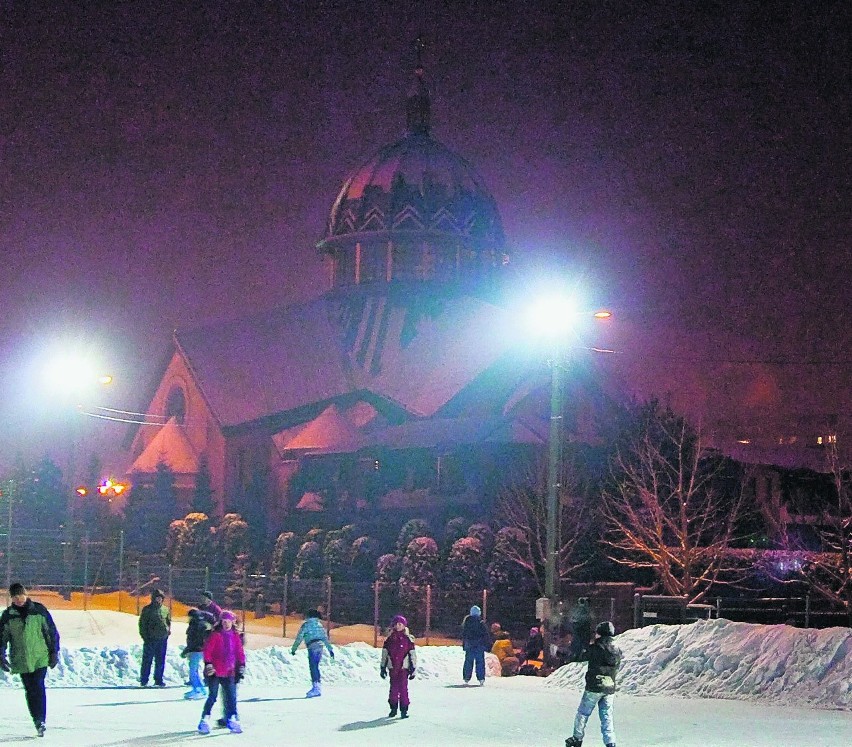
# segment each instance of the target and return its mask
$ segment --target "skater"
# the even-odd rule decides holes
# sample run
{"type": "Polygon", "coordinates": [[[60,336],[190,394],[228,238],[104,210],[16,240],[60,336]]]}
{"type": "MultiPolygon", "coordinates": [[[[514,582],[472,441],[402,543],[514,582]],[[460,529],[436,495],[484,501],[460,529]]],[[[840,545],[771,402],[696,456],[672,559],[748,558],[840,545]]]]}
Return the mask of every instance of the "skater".
{"type": "Polygon", "coordinates": [[[53,668],[57,667],[59,651],[59,634],[50,614],[44,605],[30,599],[24,586],[15,582],[8,588],[12,604],[0,615],[0,667],[3,671],[19,674],[24,687],[27,705],[39,737],[44,737],[46,728],[46,702],[45,679],[48,667],[53,668]],[[5,656],[8,648],[10,657],[5,656]]]}
{"type": "Polygon", "coordinates": [[[203,610],[191,609],[188,613],[189,621],[186,634],[186,646],[180,657],[188,659],[189,680],[190,690],[184,694],[184,698],[192,700],[206,698],[208,693],[202,679],[203,673],[203,647],[206,640],[212,630],[216,620],[212,614],[203,610]]]}
{"type": "Polygon", "coordinates": [[[307,648],[312,687],[306,694],[307,698],[317,697],[321,695],[321,676],[319,667],[324,647],[326,648],[331,658],[334,659],[334,652],[321,622],[321,614],[317,609],[312,609],[307,612],[306,618],[299,630],[291,648],[291,654],[294,655],[300,643],[304,641],[307,648]]]}
{"type": "Polygon", "coordinates": [[[145,606],[141,611],[138,624],[140,635],[143,641],[143,646],[140,676],[140,685],[147,688],[152,661],[154,665],[154,681],[156,686],[165,687],[164,676],[165,662],[168,639],[171,628],[171,618],[168,608],[163,604],[165,596],[161,590],[153,590],[151,597],[151,603],[145,606]]]}
{"type": "Polygon", "coordinates": [[[210,731],[210,716],[221,686],[223,695],[226,726],[234,733],[242,733],[237,710],[237,685],[243,679],[245,667],[245,653],[239,633],[235,628],[236,616],[231,610],[223,610],[218,623],[205,642],[203,649],[206,675],[209,693],[203,707],[201,720],[198,726],[199,733],[207,735],[210,731]]]}
{"type": "Polygon", "coordinates": [[[416,666],[415,640],[408,630],[406,617],[397,614],[391,621],[392,631],[385,641],[382,650],[380,670],[380,676],[384,679],[390,676],[389,704],[390,708],[389,717],[395,717],[399,708],[400,717],[404,719],[408,717],[410,701],[408,691],[408,680],[414,679],[416,666]]]}
{"type": "Polygon", "coordinates": [[[470,608],[470,613],[464,619],[462,623],[462,643],[465,654],[463,669],[463,680],[465,684],[469,684],[475,666],[477,680],[481,687],[485,682],[485,651],[490,648],[490,640],[489,633],[481,616],[481,609],[475,605],[470,608]]]}
{"type": "Polygon", "coordinates": [[[586,655],[589,663],[586,675],[586,686],[575,719],[573,734],[565,742],[566,747],[581,747],[588,719],[597,704],[600,719],[602,736],[606,747],[616,747],[613,720],[614,694],[616,690],[616,677],[621,663],[622,653],[613,640],[615,629],[611,622],[603,621],[596,628],[596,640],[587,648],[586,655]]]}

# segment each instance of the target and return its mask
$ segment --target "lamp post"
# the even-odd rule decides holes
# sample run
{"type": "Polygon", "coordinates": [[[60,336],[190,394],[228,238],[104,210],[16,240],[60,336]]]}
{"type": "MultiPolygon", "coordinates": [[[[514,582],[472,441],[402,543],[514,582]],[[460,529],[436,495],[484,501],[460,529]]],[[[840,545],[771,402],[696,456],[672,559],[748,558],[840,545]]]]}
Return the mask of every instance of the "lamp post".
{"type": "Polygon", "coordinates": [[[530,323],[539,333],[545,335],[549,344],[551,379],[549,446],[547,478],[545,539],[545,596],[548,602],[544,620],[546,657],[550,652],[550,646],[559,612],[560,599],[559,542],[560,536],[559,513],[562,472],[563,440],[563,368],[564,338],[580,317],[592,317],[599,320],[611,318],[611,313],[607,311],[585,312],[578,309],[572,298],[550,297],[541,300],[531,309],[530,323]]]}

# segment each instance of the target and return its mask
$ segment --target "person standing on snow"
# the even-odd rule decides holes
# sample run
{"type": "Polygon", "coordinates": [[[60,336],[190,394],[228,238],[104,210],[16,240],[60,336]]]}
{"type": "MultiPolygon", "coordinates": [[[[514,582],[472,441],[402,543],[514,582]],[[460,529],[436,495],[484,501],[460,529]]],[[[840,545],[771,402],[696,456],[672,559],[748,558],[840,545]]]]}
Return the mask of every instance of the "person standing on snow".
{"type": "Polygon", "coordinates": [[[151,603],[145,606],[141,611],[138,624],[140,635],[143,641],[142,659],[140,673],[140,685],[147,688],[152,661],[154,665],[154,681],[156,686],[165,687],[164,676],[165,662],[168,639],[171,628],[171,618],[168,608],[163,604],[165,596],[161,590],[154,590],[151,596],[151,603]]]}
{"type": "Polygon", "coordinates": [[[324,647],[326,648],[331,658],[334,659],[334,652],[321,621],[321,614],[317,609],[312,609],[307,612],[306,619],[300,627],[291,649],[291,655],[295,655],[298,646],[304,641],[308,652],[309,667],[312,684],[312,688],[305,694],[307,698],[317,697],[321,695],[321,675],[319,667],[324,647]]]}
{"type": "Polygon", "coordinates": [[[380,670],[380,676],[384,679],[390,676],[389,704],[390,708],[389,717],[395,717],[399,708],[401,718],[408,718],[408,713],[410,702],[408,691],[408,680],[414,679],[416,666],[415,638],[408,631],[406,618],[401,615],[395,615],[391,621],[392,631],[385,641],[382,650],[380,670]]]}
{"type": "Polygon", "coordinates": [[[192,608],[188,613],[189,621],[186,633],[186,646],[180,657],[188,659],[189,680],[190,690],[184,695],[184,699],[201,699],[208,695],[202,679],[203,661],[203,647],[217,620],[212,614],[206,611],[192,608]]]}
{"type": "Polygon", "coordinates": [[[488,630],[481,616],[481,609],[475,605],[470,608],[470,613],[464,619],[462,623],[462,644],[465,655],[463,670],[463,680],[465,684],[469,683],[475,665],[477,679],[480,685],[485,685],[485,651],[490,648],[490,638],[488,630]]]}
{"type": "Polygon", "coordinates": [[[24,686],[27,705],[39,737],[44,737],[46,728],[46,702],[45,679],[48,667],[53,668],[57,667],[59,651],[59,634],[52,618],[45,606],[30,599],[24,586],[15,582],[8,588],[12,604],[0,615],[0,667],[4,672],[18,673],[24,686]],[[5,656],[8,648],[10,657],[5,656]]]}
{"type": "Polygon", "coordinates": [[[566,747],[581,747],[588,719],[597,704],[605,747],[616,747],[613,720],[614,695],[616,691],[616,677],[621,664],[622,652],[614,642],[615,628],[611,622],[603,621],[596,628],[596,639],[588,648],[585,655],[589,662],[585,679],[586,685],[576,714],[573,733],[565,742],[566,747]]]}
{"type": "Polygon", "coordinates": [[[219,622],[207,639],[203,647],[204,669],[208,684],[209,692],[202,711],[202,717],[197,730],[202,734],[209,734],[210,730],[209,720],[221,686],[224,703],[226,724],[232,733],[242,733],[237,711],[237,684],[243,679],[246,657],[239,632],[235,628],[236,616],[231,610],[222,610],[219,622]]]}

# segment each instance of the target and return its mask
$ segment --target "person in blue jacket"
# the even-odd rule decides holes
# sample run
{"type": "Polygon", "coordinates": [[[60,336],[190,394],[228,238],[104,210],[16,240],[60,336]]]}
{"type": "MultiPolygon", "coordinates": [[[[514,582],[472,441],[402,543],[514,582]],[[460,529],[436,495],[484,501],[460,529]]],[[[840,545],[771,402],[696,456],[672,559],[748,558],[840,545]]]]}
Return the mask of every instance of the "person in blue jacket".
{"type": "Polygon", "coordinates": [[[334,652],[321,621],[321,614],[317,609],[312,609],[307,612],[306,618],[299,630],[291,648],[291,654],[295,655],[298,646],[304,641],[307,650],[312,687],[306,694],[307,698],[317,697],[321,695],[321,675],[319,667],[323,652],[323,648],[327,649],[330,657],[334,659],[334,652]]]}

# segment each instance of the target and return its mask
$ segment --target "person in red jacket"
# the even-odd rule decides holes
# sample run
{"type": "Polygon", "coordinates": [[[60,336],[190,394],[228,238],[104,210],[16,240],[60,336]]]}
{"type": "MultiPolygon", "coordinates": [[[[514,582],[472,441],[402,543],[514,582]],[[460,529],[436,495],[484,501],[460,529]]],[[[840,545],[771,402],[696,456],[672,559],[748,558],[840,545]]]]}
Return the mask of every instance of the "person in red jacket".
{"type": "Polygon", "coordinates": [[[399,708],[401,718],[408,718],[408,713],[410,702],[408,691],[408,680],[414,679],[416,666],[416,656],[414,638],[408,631],[406,618],[401,615],[395,615],[391,621],[392,631],[385,641],[382,652],[380,675],[384,679],[390,675],[390,683],[389,702],[390,708],[389,717],[395,717],[399,708]]]}
{"type": "Polygon", "coordinates": [[[235,628],[236,616],[231,610],[222,610],[219,623],[210,634],[205,643],[203,649],[206,676],[209,693],[204,705],[198,731],[203,734],[207,734],[211,731],[209,721],[213,706],[217,699],[219,687],[222,688],[227,726],[234,734],[242,731],[237,712],[237,685],[243,678],[245,666],[245,653],[239,632],[235,628]]]}

